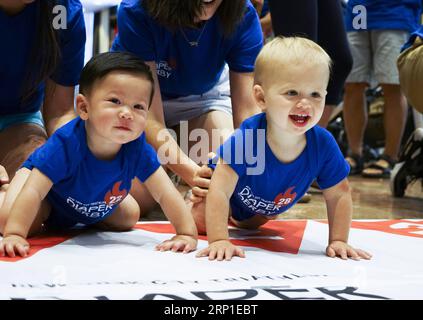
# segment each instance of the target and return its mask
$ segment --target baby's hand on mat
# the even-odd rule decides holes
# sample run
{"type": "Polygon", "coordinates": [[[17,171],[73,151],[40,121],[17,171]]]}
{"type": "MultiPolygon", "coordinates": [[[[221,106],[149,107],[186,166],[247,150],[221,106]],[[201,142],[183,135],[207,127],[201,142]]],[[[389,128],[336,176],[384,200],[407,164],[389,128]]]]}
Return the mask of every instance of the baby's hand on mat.
{"type": "Polygon", "coordinates": [[[7,255],[11,257],[15,257],[17,253],[18,254],[23,257],[27,256],[29,252],[29,247],[30,249],[29,243],[23,237],[16,235],[7,235],[0,243],[0,256],[3,256],[7,255]]]}
{"type": "Polygon", "coordinates": [[[156,246],[156,250],[161,251],[168,251],[170,250],[174,252],[182,251],[184,253],[188,253],[196,249],[197,243],[197,239],[191,236],[183,235],[176,235],[169,240],[167,240],[156,246]]]}
{"type": "Polygon", "coordinates": [[[371,259],[372,255],[363,250],[360,249],[356,249],[352,247],[345,242],[341,241],[332,241],[328,246],[326,250],[327,257],[328,256],[333,258],[337,256],[338,256],[342,258],[344,260],[348,260],[346,259],[350,258],[354,260],[359,260],[362,258],[369,260],[371,259]]]}
{"type": "Polygon", "coordinates": [[[213,260],[218,259],[216,260],[221,261],[224,259],[228,261],[234,256],[238,256],[245,259],[245,254],[242,249],[234,245],[228,240],[221,240],[210,243],[208,247],[200,251],[195,257],[204,257],[208,256],[209,260],[213,260]]]}

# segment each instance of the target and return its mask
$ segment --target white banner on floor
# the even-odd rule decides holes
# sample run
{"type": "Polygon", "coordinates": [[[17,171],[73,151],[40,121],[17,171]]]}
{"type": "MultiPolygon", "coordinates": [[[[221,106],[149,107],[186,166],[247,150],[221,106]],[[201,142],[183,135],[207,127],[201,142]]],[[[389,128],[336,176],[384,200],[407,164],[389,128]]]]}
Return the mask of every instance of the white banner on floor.
{"type": "MultiPolygon", "coordinates": [[[[373,260],[346,261],[326,257],[324,253],[328,236],[328,225],[324,222],[309,220],[288,220],[284,221],[272,221],[259,231],[231,230],[232,241],[246,249],[246,259],[236,258],[229,262],[210,261],[206,258],[195,258],[195,252],[188,254],[155,251],[154,247],[162,241],[171,237],[173,230],[169,224],[157,222],[139,224],[135,230],[125,233],[95,232],[91,231],[59,237],[46,237],[32,239],[31,255],[24,259],[0,258],[0,299],[162,299],[190,299],[211,300],[232,299],[243,300],[266,299],[315,299],[344,300],[367,299],[423,299],[423,220],[354,220],[350,234],[350,243],[373,254],[373,260]]],[[[203,236],[199,243],[199,249],[204,248],[207,244],[203,236]]]]}

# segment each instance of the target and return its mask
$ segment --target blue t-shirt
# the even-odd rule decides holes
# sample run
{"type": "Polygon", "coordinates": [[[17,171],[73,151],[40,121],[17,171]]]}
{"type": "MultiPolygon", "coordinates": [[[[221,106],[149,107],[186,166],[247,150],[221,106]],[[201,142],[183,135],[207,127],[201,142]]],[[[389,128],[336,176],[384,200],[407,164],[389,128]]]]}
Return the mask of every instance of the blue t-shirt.
{"type": "Polygon", "coordinates": [[[356,30],[353,26],[353,18],[363,11],[357,7],[357,13],[352,12],[355,7],[359,5],[366,7],[367,19],[367,30],[383,29],[386,30],[402,30],[411,32],[417,29],[420,22],[420,18],[422,6],[421,0],[348,0],[345,18],[346,28],[347,31],[363,31],[363,29],[356,30]]]}
{"type": "MultiPolygon", "coordinates": [[[[316,126],[306,132],[307,144],[302,153],[293,161],[289,163],[283,163],[276,158],[266,141],[266,134],[267,122],[265,113],[261,113],[245,120],[240,127],[217,151],[218,156],[224,160],[237,174],[239,178],[234,192],[230,200],[232,215],[238,221],[244,220],[256,214],[267,216],[273,216],[284,212],[293,206],[306,192],[315,179],[322,189],[330,188],[345,179],[349,173],[349,165],[345,160],[334,138],[326,129],[316,126]]],[[[208,164],[212,168],[216,167],[212,161],[208,164]]]]}
{"type": "Polygon", "coordinates": [[[244,16],[233,35],[225,39],[216,14],[200,29],[184,28],[182,33],[180,30],[173,32],[157,23],[143,8],[140,0],[123,0],[118,10],[118,26],[119,32],[112,46],[112,51],[128,51],[137,55],[145,61],[155,61],[162,95],[164,99],[192,95],[198,95],[208,91],[217,83],[226,62],[231,70],[238,72],[253,72],[255,60],[262,46],[263,40],[258,16],[250,1],[246,1],[246,11],[244,16]],[[187,40],[192,41],[198,40],[198,46],[191,47],[187,40]]]}
{"type": "MultiPolygon", "coordinates": [[[[45,83],[40,83],[36,92],[25,105],[21,103],[23,87],[28,68],[34,68],[38,66],[29,66],[31,50],[39,29],[37,25],[37,11],[38,3],[42,0],[38,0],[26,6],[18,15],[8,16],[0,9],[0,36],[2,43],[0,54],[0,115],[6,115],[38,111],[43,103],[45,83]]],[[[67,20],[66,29],[60,29],[58,34],[61,58],[55,71],[50,78],[62,86],[73,86],[78,83],[84,60],[85,38],[85,26],[81,4],[79,0],[61,0],[56,2],[65,7],[67,20]]],[[[61,14],[63,10],[58,10],[57,14],[61,14]]],[[[58,19],[60,16],[53,13],[58,19]]],[[[58,20],[59,24],[64,20],[58,20]]]]}
{"type": "Polygon", "coordinates": [[[89,225],[99,222],[112,213],[129,192],[133,178],[138,177],[142,183],[147,180],[160,166],[156,152],[146,141],[144,132],[138,139],[124,145],[114,159],[110,161],[99,160],[91,152],[86,143],[86,137],[85,122],[78,117],[56,131],[45,144],[36,150],[22,166],[29,169],[36,168],[44,174],[54,183],[47,197],[53,209],[48,222],[56,227],[69,227],[78,223],[89,225]]]}

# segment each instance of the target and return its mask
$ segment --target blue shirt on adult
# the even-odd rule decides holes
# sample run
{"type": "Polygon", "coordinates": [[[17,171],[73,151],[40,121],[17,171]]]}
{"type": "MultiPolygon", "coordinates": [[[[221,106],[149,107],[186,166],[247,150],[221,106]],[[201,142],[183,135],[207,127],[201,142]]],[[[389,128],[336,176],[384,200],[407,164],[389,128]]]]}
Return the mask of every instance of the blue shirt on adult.
{"type": "MultiPolygon", "coordinates": [[[[256,214],[267,216],[273,216],[284,212],[293,206],[306,192],[315,179],[322,189],[327,189],[337,184],[349,175],[349,165],[345,160],[334,138],[326,129],[316,126],[306,132],[306,147],[294,161],[287,163],[281,162],[274,154],[266,141],[267,122],[265,113],[261,113],[245,120],[240,127],[217,151],[217,155],[225,161],[237,174],[239,179],[230,201],[233,217],[239,221],[246,219],[256,214]]],[[[213,160],[208,164],[212,168],[216,168],[213,160]]]]}
{"type": "Polygon", "coordinates": [[[86,143],[85,121],[78,117],[56,131],[45,144],[36,150],[22,166],[31,169],[36,168],[44,174],[54,183],[46,198],[52,206],[52,212],[47,223],[58,228],[70,227],[78,223],[89,225],[99,222],[114,212],[117,206],[129,193],[132,179],[136,176],[142,182],[146,181],[160,166],[156,152],[146,141],[144,133],[137,139],[122,146],[119,152],[113,160],[107,161],[97,159],[91,152],[86,143]]]}
{"type": "MultiPolygon", "coordinates": [[[[37,68],[37,66],[29,66],[30,58],[35,39],[39,29],[37,19],[37,12],[38,2],[43,0],[38,0],[26,6],[18,15],[9,16],[0,9],[0,36],[3,45],[0,51],[0,116],[22,113],[35,112],[41,108],[44,98],[45,83],[40,83],[36,93],[25,103],[21,102],[23,87],[28,68],[37,68]]],[[[64,86],[73,86],[78,83],[84,60],[85,38],[85,26],[81,4],[79,0],[58,0],[57,4],[66,7],[66,29],[58,30],[61,59],[51,78],[57,83],[64,86]]],[[[58,10],[58,14],[64,11],[58,10]]]]}
{"type": "Polygon", "coordinates": [[[353,26],[353,20],[362,10],[358,6],[360,5],[366,7],[367,26],[367,30],[374,30],[378,29],[391,30],[402,30],[411,32],[417,29],[420,22],[420,18],[422,7],[421,0],[348,0],[345,18],[346,28],[347,31],[364,31],[361,29],[355,29],[353,26]],[[353,13],[353,8],[357,8],[357,13],[353,13]]]}
{"type": "Polygon", "coordinates": [[[173,98],[191,95],[198,95],[208,91],[217,83],[226,62],[231,70],[238,72],[253,72],[255,60],[262,46],[263,39],[259,20],[257,13],[250,1],[246,1],[245,15],[233,34],[225,39],[219,23],[218,15],[214,16],[198,29],[188,28],[174,32],[156,22],[144,9],[140,0],[123,0],[118,10],[118,34],[112,46],[112,51],[128,51],[137,55],[145,61],[155,61],[161,92],[164,98],[173,98]],[[198,46],[191,46],[188,41],[198,41],[198,46]]]}

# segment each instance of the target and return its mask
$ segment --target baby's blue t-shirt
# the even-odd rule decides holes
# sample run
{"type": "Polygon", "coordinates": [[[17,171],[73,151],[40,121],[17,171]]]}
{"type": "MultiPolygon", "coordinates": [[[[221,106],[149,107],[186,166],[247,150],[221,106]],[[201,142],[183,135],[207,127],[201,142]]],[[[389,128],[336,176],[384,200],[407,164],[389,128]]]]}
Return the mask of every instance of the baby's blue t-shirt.
{"type": "MultiPolygon", "coordinates": [[[[2,43],[0,54],[0,115],[7,115],[40,111],[44,98],[45,83],[40,83],[36,92],[24,105],[21,101],[23,88],[28,68],[38,68],[29,64],[32,47],[39,29],[37,18],[37,7],[40,0],[27,5],[23,11],[16,15],[10,17],[0,9],[0,36],[2,43]]],[[[66,26],[66,29],[59,29],[58,33],[60,52],[60,58],[58,66],[50,78],[60,85],[71,86],[78,84],[79,78],[83,65],[86,34],[82,6],[79,0],[60,0],[56,2],[63,7],[57,7],[57,13],[56,17],[65,12],[67,21],[57,20],[59,26],[66,26]]]]}
{"type": "Polygon", "coordinates": [[[44,174],[54,183],[47,197],[53,209],[50,219],[55,221],[55,226],[61,228],[64,224],[68,227],[78,223],[89,225],[99,222],[111,214],[130,191],[131,182],[134,177],[138,177],[142,183],[147,180],[160,166],[156,152],[146,141],[144,132],[139,138],[124,145],[113,160],[107,161],[97,159],[91,152],[86,143],[86,137],[85,122],[78,117],[59,129],[48,139],[46,143],[35,151],[22,166],[29,169],[36,168],[44,174]]]}
{"type": "MultiPolygon", "coordinates": [[[[248,218],[255,214],[270,216],[276,215],[284,212],[293,206],[306,192],[315,179],[321,189],[327,189],[337,184],[347,177],[349,173],[349,165],[345,160],[335,140],[330,132],[318,126],[312,128],[306,132],[307,143],[305,148],[295,160],[289,163],[284,163],[277,159],[265,139],[267,124],[265,113],[261,113],[245,120],[240,127],[234,133],[217,151],[218,156],[224,160],[237,174],[239,178],[234,192],[230,200],[232,215],[236,220],[240,221],[248,218]]],[[[214,169],[217,157],[212,161],[208,165],[214,169]]]]}
{"type": "Polygon", "coordinates": [[[140,0],[123,0],[118,10],[118,34],[112,46],[112,51],[128,51],[137,55],[145,61],[156,61],[157,73],[163,98],[174,98],[182,96],[203,94],[213,88],[218,81],[226,62],[231,70],[238,72],[253,72],[254,64],[263,42],[261,29],[258,16],[250,1],[246,1],[245,13],[243,18],[231,37],[225,38],[219,22],[219,18],[216,14],[199,29],[187,28],[180,30],[172,31],[157,23],[144,9],[140,0]],[[189,41],[194,41],[198,39],[198,46],[190,46],[189,41]]]}
{"type": "Polygon", "coordinates": [[[362,17],[366,19],[367,25],[367,30],[373,30],[377,29],[388,30],[402,30],[410,32],[415,31],[420,23],[420,17],[422,9],[422,5],[421,0],[348,0],[345,17],[346,31],[366,31],[361,29],[355,29],[353,23],[354,19],[359,13],[361,18],[362,17]],[[356,12],[353,13],[354,8],[356,12]]]}

